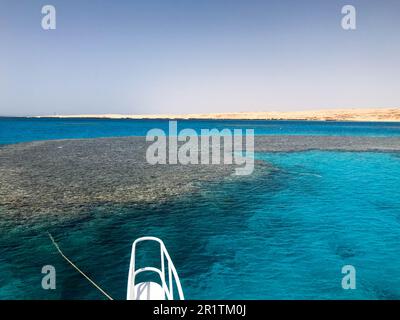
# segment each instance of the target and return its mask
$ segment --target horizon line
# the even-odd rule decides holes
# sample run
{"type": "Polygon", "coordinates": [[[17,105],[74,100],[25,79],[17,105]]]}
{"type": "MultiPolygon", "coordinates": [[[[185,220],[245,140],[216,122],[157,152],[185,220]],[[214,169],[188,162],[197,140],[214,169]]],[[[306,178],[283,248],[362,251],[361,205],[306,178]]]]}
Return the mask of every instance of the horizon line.
{"type": "Polygon", "coordinates": [[[207,120],[305,120],[330,121],[400,121],[400,107],[368,108],[353,108],[317,109],[298,111],[280,111],[228,112],[206,113],[170,114],[120,114],[116,113],[92,114],[65,114],[43,115],[32,115],[20,116],[2,115],[1,118],[39,118],[80,119],[150,119],[183,120],[187,119],[200,120],[202,119],[207,120]]]}

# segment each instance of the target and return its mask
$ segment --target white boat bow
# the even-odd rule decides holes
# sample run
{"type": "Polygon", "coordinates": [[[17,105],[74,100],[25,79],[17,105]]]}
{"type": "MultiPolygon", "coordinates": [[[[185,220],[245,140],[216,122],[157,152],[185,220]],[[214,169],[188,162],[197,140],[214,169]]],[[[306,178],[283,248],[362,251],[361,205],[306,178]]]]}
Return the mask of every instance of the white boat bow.
{"type": "Polygon", "coordinates": [[[127,293],[127,300],[174,300],[174,288],[178,289],[177,290],[179,300],[184,300],[184,296],[179,277],[171,258],[162,240],[155,237],[142,237],[135,240],[132,245],[130,265],[128,278],[127,293]],[[158,242],[160,249],[160,268],[158,268],[151,266],[136,269],[136,260],[137,244],[144,241],[149,241],[158,242]],[[137,276],[144,273],[149,273],[156,274],[160,282],[150,281],[145,281],[136,283],[137,276]]]}

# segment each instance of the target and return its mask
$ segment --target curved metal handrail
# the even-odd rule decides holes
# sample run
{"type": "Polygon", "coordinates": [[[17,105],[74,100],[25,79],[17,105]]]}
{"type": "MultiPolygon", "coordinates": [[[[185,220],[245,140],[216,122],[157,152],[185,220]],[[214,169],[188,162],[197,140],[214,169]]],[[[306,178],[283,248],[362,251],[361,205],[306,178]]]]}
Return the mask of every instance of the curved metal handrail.
{"type": "Polygon", "coordinates": [[[179,277],[176,270],[171,258],[162,240],[155,237],[147,236],[136,239],[133,243],[132,246],[130,265],[128,279],[127,294],[127,298],[131,297],[131,288],[135,288],[135,279],[138,274],[146,271],[153,272],[157,273],[160,277],[160,278],[164,292],[168,300],[173,300],[173,285],[172,276],[173,276],[178,292],[180,300],[184,300],[184,296],[179,277]],[[154,267],[149,267],[141,268],[136,270],[135,265],[136,245],[144,241],[154,241],[159,243],[160,247],[161,270],[154,267]],[[168,285],[167,287],[166,281],[165,266],[164,261],[164,257],[166,258],[168,265],[168,272],[169,278],[168,285]]]}

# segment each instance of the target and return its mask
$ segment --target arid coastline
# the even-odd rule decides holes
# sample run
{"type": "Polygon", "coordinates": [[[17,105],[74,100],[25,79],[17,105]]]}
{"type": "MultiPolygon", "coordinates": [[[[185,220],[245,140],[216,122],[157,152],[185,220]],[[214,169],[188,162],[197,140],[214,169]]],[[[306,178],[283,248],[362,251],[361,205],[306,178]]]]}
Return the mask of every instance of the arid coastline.
{"type": "Polygon", "coordinates": [[[146,115],[124,114],[89,114],[67,115],[52,115],[36,116],[39,118],[90,118],[113,119],[193,119],[238,120],[297,120],[320,121],[365,121],[400,122],[400,107],[395,108],[374,108],[362,109],[358,108],[340,109],[312,110],[304,111],[282,112],[267,111],[265,112],[245,112],[190,114],[150,114],[146,115]]]}

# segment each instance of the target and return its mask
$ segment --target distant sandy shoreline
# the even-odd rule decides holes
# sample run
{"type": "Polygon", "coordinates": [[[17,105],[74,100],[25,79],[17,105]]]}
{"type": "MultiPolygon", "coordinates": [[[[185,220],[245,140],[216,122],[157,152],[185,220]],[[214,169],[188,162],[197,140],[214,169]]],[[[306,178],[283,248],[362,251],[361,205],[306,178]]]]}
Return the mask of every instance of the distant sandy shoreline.
{"type": "Polygon", "coordinates": [[[119,114],[91,114],[65,115],[37,116],[33,118],[86,118],[109,119],[173,119],[180,120],[184,119],[235,120],[298,120],[321,121],[361,121],[400,122],[400,107],[398,108],[354,109],[342,109],[316,110],[289,112],[246,112],[224,113],[190,114],[175,114],[177,115],[165,114],[137,115],[119,114]]]}

